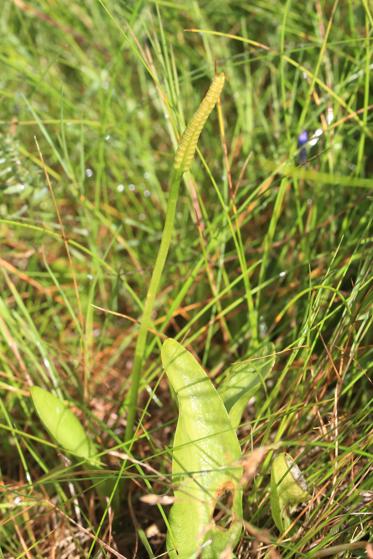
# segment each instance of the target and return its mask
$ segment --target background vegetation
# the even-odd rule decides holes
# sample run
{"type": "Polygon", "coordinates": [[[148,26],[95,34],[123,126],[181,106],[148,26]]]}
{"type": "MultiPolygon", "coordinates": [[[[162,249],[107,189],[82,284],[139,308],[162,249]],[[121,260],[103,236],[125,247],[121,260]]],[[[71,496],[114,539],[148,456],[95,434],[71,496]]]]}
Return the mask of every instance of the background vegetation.
{"type": "Polygon", "coordinates": [[[239,439],[248,457],[252,449],[278,441],[298,462],[312,490],[312,499],[295,513],[296,531],[281,539],[271,518],[269,506],[269,456],[245,491],[245,517],[260,530],[269,530],[271,545],[258,533],[246,531],[237,550],[238,557],[289,557],[366,556],[372,483],[369,479],[372,382],[367,375],[372,357],[372,209],[371,46],[373,12],[367,0],[253,1],[219,0],[134,0],[130,2],[110,0],[3,0],[0,24],[1,89],[0,160],[0,475],[0,557],[158,557],[164,554],[166,508],[159,497],[172,495],[169,450],[178,413],[161,369],[159,349],[163,333],[179,339],[192,348],[215,380],[234,360],[249,357],[255,338],[276,344],[277,364],[267,387],[246,412],[239,439]],[[199,156],[184,179],[173,242],[164,274],[142,379],[137,431],[131,452],[123,444],[131,367],[141,311],[163,226],[170,168],[179,136],[205,93],[216,68],[228,76],[220,105],[201,136],[199,156]],[[28,389],[35,383],[70,401],[100,449],[111,477],[125,477],[119,515],[101,507],[83,465],[62,455],[46,434],[32,407],[28,389]],[[312,139],[307,149],[307,162],[301,166],[296,140],[304,129],[312,139]]]}

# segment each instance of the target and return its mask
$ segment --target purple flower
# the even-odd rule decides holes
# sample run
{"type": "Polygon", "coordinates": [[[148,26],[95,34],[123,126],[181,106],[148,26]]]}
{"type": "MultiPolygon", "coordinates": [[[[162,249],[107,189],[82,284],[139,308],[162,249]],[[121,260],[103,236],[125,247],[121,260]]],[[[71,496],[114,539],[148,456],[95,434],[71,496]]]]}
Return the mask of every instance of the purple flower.
{"type": "Polygon", "coordinates": [[[305,130],[304,130],[299,134],[298,139],[298,147],[302,147],[303,145],[307,143],[308,139],[308,132],[305,130]]]}
{"type": "Polygon", "coordinates": [[[298,146],[299,150],[298,157],[298,163],[301,165],[305,164],[307,159],[307,152],[306,145],[308,141],[308,133],[305,129],[299,134],[298,139],[298,146]]]}

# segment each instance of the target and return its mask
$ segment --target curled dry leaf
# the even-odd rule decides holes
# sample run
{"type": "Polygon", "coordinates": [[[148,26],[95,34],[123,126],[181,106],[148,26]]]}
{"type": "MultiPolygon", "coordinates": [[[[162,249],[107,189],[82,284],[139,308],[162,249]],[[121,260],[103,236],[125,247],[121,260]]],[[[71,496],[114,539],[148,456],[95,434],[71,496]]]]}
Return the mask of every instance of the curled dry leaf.
{"type": "Polygon", "coordinates": [[[248,484],[255,476],[261,463],[269,451],[274,449],[272,445],[260,447],[255,449],[247,455],[243,457],[241,462],[243,466],[243,477],[242,481],[243,485],[248,484]]]}

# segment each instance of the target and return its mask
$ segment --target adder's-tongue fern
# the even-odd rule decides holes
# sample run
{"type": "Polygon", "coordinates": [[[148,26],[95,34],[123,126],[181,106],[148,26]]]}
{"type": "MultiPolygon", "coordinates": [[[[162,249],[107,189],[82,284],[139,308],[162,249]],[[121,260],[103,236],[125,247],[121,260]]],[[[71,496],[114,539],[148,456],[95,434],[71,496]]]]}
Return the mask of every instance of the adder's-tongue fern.
{"type": "Polygon", "coordinates": [[[174,162],[171,170],[169,194],[165,222],[161,241],[149,286],[140,322],[139,333],[136,344],[130,391],[129,393],[127,422],[125,440],[130,442],[133,434],[142,367],[146,344],[148,330],[151,325],[151,317],[163,270],[166,260],[173,232],[176,209],[180,184],[183,173],[189,170],[197,145],[199,137],[208,117],[215,105],[224,86],[225,76],[221,73],[215,77],[207,93],[186,129],[181,139],[180,144],[175,155],[174,162]]]}

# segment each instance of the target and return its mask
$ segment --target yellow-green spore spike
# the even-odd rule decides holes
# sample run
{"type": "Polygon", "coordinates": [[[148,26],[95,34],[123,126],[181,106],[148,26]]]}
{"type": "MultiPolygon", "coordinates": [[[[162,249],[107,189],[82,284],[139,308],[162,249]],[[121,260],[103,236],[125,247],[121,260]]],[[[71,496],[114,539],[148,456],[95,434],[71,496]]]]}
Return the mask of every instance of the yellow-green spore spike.
{"type": "Polygon", "coordinates": [[[197,145],[199,137],[206,122],[209,116],[218,100],[223,88],[225,80],[224,72],[215,76],[207,93],[183,134],[174,159],[174,168],[183,172],[188,171],[191,165],[197,145]]]}
{"type": "Polygon", "coordinates": [[[30,391],[31,395],[37,414],[48,431],[62,449],[86,461],[95,466],[99,466],[99,462],[95,457],[97,451],[94,444],[89,438],[80,422],[71,410],[67,407],[63,401],[47,391],[37,386],[33,386],[30,391]]]}

